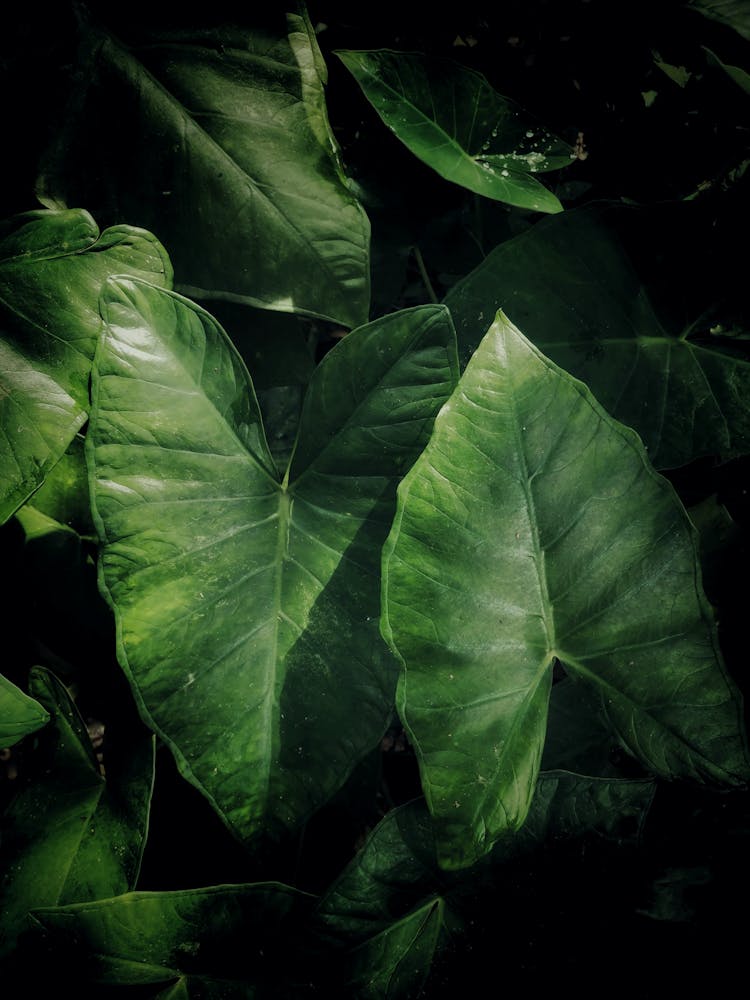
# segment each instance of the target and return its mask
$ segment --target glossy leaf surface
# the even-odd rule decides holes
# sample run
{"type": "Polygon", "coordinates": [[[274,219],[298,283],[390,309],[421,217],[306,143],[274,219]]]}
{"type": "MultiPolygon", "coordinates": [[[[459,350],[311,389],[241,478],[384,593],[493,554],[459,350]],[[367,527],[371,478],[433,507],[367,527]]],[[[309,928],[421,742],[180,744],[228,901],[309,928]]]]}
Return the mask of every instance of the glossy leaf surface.
{"type": "Polygon", "coordinates": [[[0,748],[11,747],[25,736],[39,729],[49,721],[49,714],[38,701],[30,697],[8,679],[0,675],[0,748]]]}
{"type": "Polygon", "coordinates": [[[38,735],[39,745],[33,757],[25,756],[25,766],[32,769],[31,780],[14,798],[3,820],[3,847],[6,864],[0,892],[0,951],[11,949],[18,933],[24,928],[26,915],[31,908],[113,896],[133,887],[137,877],[146,834],[153,777],[153,737],[133,719],[131,729],[121,732],[121,745],[108,756],[106,778],[102,775],[84,723],[63,685],[48,671],[36,667],[32,672],[31,692],[49,714],[52,722],[38,735]]]}
{"type": "Polygon", "coordinates": [[[391,710],[397,666],[378,633],[380,551],[393,517],[396,484],[427,440],[435,414],[455,386],[457,367],[453,328],[445,307],[427,306],[388,316],[345,337],[317,368],[305,400],[295,452],[285,477],[277,476],[247,372],[216,321],[188,301],[140,282],[112,281],[102,301],[107,328],[94,364],[94,404],[87,444],[98,529],[103,540],[102,579],[118,619],[120,658],[148,720],[171,746],[183,773],[206,794],[228,824],[242,837],[293,827],[336,791],[358,760],[379,741],[391,710]]]}
{"type": "Polygon", "coordinates": [[[671,333],[662,325],[622,246],[595,210],[584,209],[542,222],[531,230],[497,247],[476,270],[452,289],[446,299],[456,325],[461,361],[465,365],[499,307],[549,358],[586,383],[610,414],[638,431],[656,468],[675,468],[708,453],[727,458],[750,452],[750,361],[740,353],[722,349],[715,341],[694,339],[689,328],[671,333]]]}
{"type": "Polygon", "coordinates": [[[103,281],[112,274],[134,274],[158,284],[170,285],[171,269],[166,253],[151,234],[123,225],[100,232],[89,214],[81,210],[59,211],[36,210],[14,217],[0,227],[0,470],[0,521],[4,521],[40,485],[49,469],[58,461],[86,419],[90,366],[100,325],[98,298],[103,281]]]}
{"type": "Polygon", "coordinates": [[[606,415],[587,389],[547,359],[500,313],[436,422],[431,441],[400,488],[397,514],[384,553],[384,634],[404,663],[398,695],[400,715],[417,750],[426,797],[437,822],[442,864],[457,868],[484,854],[498,837],[523,825],[535,786],[545,734],[554,661],[594,689],[621,742],[656,775],[737,784],[748,774],[739,700],[720,660],[710,608],[702,594],[694,531],[669,483],[654,473],[635,434],[606,415]]]}
{"type": "Polygon", "coordinates": [[[481,74],[448,60],[432,59],[418,54],[380,50],[372,51],[340,51],[336,53],[355,78],[386,125],[417,156],[446,179],[492,199],[520,207],[545,212],[559,212],[563,209],[557,198],[535,178],[535,173],[567,167],[575,157],[570,147],[548,131],[512,101],[498,94],[481,74]]]}
{"type": "Polygon", "coordinates": [[[143,31],[125,23],[126,41],[100,30],[87,29],[81,93],[75,98],[68,122],[45,168],[44,185],[48,198],[92,206],[104,217],[151,227],[171,249],[179,290],[193,296],[222,299],[326,317],[349,327],[367,321],[369,305],[369,222],[347,185],[328,122],[324,95],[325,69],[306,13],[256,13],[263,26],[251,30],[232,24],[143,31]]]}

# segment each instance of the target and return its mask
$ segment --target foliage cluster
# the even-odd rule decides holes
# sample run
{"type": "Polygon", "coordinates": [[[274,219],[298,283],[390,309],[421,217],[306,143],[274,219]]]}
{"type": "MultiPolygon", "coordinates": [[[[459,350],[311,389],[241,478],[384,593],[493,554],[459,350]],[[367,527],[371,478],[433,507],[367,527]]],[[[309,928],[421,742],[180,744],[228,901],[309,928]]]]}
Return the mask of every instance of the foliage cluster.
{"type": "MultiPolygon", "coordinates": [[[[9,972],[35,986],[95,983],[97,995],[153,997],[455,996],[469,965],[533,989],[611,969],[612,940],[663,958],[664,981],[678,988],[670,960],[688,945],[702,968],[720,946],[726,971],[741,960],[725,903],[740,897],[749,823],[743,627],[747,593],[735,580],[744,558],[750,442],[750,354],[742,243],[747,195],[750,20],[745,2],[638,3],[537,2],[467,7],[445,24],[403,11],[398,24],[325,3],[164,17],[157,6],[55,5],[43,27],[19,16],[8,23],[1,73],[20,98],[6,128],[18,153],[3,189],[0,235],[0,530],[9,589],[0,693],[3,799],[0,953],[9,972]]],[[[617,988],[635,988],[644,972],[633,966],[617,988]]]]}

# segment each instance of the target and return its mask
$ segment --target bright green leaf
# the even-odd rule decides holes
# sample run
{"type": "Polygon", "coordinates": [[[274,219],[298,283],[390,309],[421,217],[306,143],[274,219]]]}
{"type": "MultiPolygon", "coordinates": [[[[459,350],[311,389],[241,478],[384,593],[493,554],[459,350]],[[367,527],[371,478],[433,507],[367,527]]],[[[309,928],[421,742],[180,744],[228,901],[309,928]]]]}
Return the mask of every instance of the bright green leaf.
{"type": "Polygon", "coordinates": [[[738,698],[721,662],[710,611],[701,590],[694,532],[670,484],[652,471],[636,434],[608,417],[586,388],[547,359],[500,313],[436,422],[432,439],[401,487],[394,526],[384,551],[382,632],[404,663],[398,694],[400,716],[417,750],[426,798],[437,823],[442,864],[457,868],[484,854],[498,837],[524,823],[535,786],[544,741],[554,661],[596,690],[607,718],[623,744],[657,775],[731,784],[742,782],[749,773],[738,698]]]}
{"type": "Polygon", "coordinates": [[[733,29],[746,39],[750,41],[750,3],[746,0],[690,0],[688,7],[708,18],[724,24],[733,29]]]}
{"type": "Polygon", "coordinates": [[[123,225],[101,233],[89,214],[81,210],[59,211],[38,210],[19,215],[0,225],[0,467],[3,476],[0,491],[0,521],[6,520],[42,482],[87,418],[89,371],[100,323],[98,298],[102,282],[113,273],[143,276],[156,284],[170,285],[171,269],[164,250],[151,234],[123,225]]]}
{"type": "Polygon", "coordinates": [[[383,121],[412,152],[443,177],[481,195],[516,206],[544,212],[562,212],[558,199],[535,178],[535,173],[567,167],[576,156],[570,147],[551,133],[509,99],[498,94],[481,74],[448,60],[430,58],[417,54],[379,50],[375,51],[340,51],[336,53],[357,81],[383,121]]]}
{"type": "Polygon", "coordinates": [[[43,187],[50,200],[94,206],[102,217],[134,222],[156,231],[172,252],[178,288],[187,294],[321,316],[350,327],[366,321],[369,307],[369,220],[346,183],[327,117],[320,54],[306,15],[275,11],[257,15],[266,25],[249,31],[232,24],[216,28],[188,28],[141,33],[131,25],[132,45],[100,30],[87,29],[80,93],[74,96],[69,120],[45,166],[43,187]]]}
{"type": "Polygon", "coordinates": [[[740,67],[723,63],[711,50],[704,46],[702,46],[707,56],[708,63],[719,68],[725,72],[735,84],[741,88],[746,94],[750,95],[750,74],[740,67]]]}
{"type": "Polygon", "coordinates": [[[27,695],[11,681],[0,675],[0,748],[10,748],[25,736],[38,730],[49,721],[49,714],[41,704],[27,695]]]}
{"type": "Polygon", "coordinates": [[[341,785],[359,759],[378,743],[391,712],[397,667],[378,633],[380,552],[395,509],[395,487],[427,441],[435,414],[455,386],[457,370],[452,323],[444,306],[426,306],[388,316],[345,337],[316,370],[303,406],[300,434],[287,476],[278,477],[265,440],[253,389],[244,366],[216,321],[189,301],[137,281],[110,281],[102,301],[107,326],[94,364],[92,417],[87,442],[97,525],[103,542],[102,579],[119,621],[120,657],[147,718],[174,750],[182,773],[201,789],[240,837],[296,826],[341,785]]]}
{"type": "Polygon", "coordinates": [[[30,908],[108,897],[125,891],[135,884],[145,841],[153,776],[153,738],[133,719],[119,733],[107,758],[107,777],[102,776],[84,723],[63,685],[48,670],[32,669],[31,692],[53,719],[40,734],[34,755],[24,757],[31,779],[12,800],[3,822],[4,877],[0,889],[0,953],[12,948],[30,908]]]}
{"type": "Polygon", "coordinates": [[[461,361],[465,365],[499,307],[549,358],[589,385],[609,414],[638,431],[656,468],[673,468],[707,453],[727,458],[750,452],[750,360],[709,340],[696,340],[689,328],[672,335],[663,327],[624,250],[596,210],[583,209],[542,221],[533,229],[497,247],[476,270],[451,290],[445,300],[455,320],[461,361]]]}
{"type": "Polygon", "coordinates": [[[60,948],[79,960],[79,974],[85,981],[100,985],[141,986],[164,984],[160,997],[175,1000],[185,998],[243,998],[284,996],[273,990],[294,973],[284,965],[283,943],[287,943],[291,925],[310,897],[282,884],[270,882],[166,892],[133,892],[100,901],[35,910],[33,916],[60,948]]]}

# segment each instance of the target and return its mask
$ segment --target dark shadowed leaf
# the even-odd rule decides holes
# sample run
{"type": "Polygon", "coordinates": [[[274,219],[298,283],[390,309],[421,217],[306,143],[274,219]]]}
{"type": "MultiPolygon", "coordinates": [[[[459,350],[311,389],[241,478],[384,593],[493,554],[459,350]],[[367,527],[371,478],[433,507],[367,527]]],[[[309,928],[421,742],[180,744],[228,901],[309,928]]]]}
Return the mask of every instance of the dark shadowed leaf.
{"type": "MultiPolygon", "coordinates": [[[[725,72],[729,78],[747,94],[750,95],[750,74],[745,70],[740,67],[725,63],[709,49],[702,45],[707,57],[708,64],[719,68],[725,72]]],[[[750,26],[750,15],[748,21],[750,26]]]]}
{"type": "Polygon", "coordinates": [[[172,271],[166,253],[151,234],[123,225],[101,233],[90,215],[82,210],[58,211],[38,210],[19,215],[0,225],[0,466],[3,474],[0,489],[0,521],[6,520],[42,482],[47,472],[58,461],[86,419],[90,365],[101,321],[98,310],[98,296],[104,280],[113,273],[137,275],[168,287],[172,271]]]}
{"type": "Polygon", "coordinates": [[[252,385],[241,361],[215,320],[186,300],[137,281],[112,281],[102,301],[107,324],[94,366],[92,419],[87,441],[97,525],[103,542],[102,579],[119,621],[119,655],[147,718],[172,748],[182,771],[206,795],[228,824],[242,837],[294,827],[339,788],[359,759],[379,743],[392,707],[397,666],[378,632],[380,551],[393,517],[396,485],[426,442],[436,413],[454,387],[457,371],[453,328],[445,307],[427,306],[394,314],[353,332],[325,357],[308,387],[295,451],[285,476],[277,475],[266,441],[252,385]]]}
{"type": "Polygon", "coordinates": [[[34,910],[33,917],[60,949],[68,950],[85,982],[106,986],[161,987],[159,992],[139,994],[172,1000],[228,998],[285,997],[284,983],[294,979],[294,966],[285,962],[284,944],[291,950],[291,926],[311,898],[283,884],[273,882],[166,892],[134,892],[102,901],[34,910]]]}
{"type": "Polygon", "coordinates": [[[102,775],[84,723],[64,686],[48,670],[32,669],[31,692],[52,718],[50,724],[39,733],[36,752],[25,757],[30,779],[11,802],[3,821],[4,878],[0,887],[0,951],[11,949],[31,908],[107,897],[124,892],[135,884],[145,841],[153,777],[153,737],[133,719],[117,750],[108,756],[106,778],[102,775]]]}
{"type": "Polygon", "coordinates": [[[339,956],[330,975],[351,989],[354,982],[367,995],[367,976],[383,990],[383,982],[394,982],[393,996],[413,997],[417,989],[400,981],[399,973],[407,971],[425,978],[433,958],[447,941],[447,933],[459,933],[464,922],[473,918],[483,894],[502,888],[502,866],[547,844],[588,836],[614,838],[618,843],[636,837],[653,795],[652,781],[601,780],[556,772],[541,774],[525,827],[496,846],[493,852],[475,869],[457,874],[440,869],[430,815],[421,801],[392,809],[371,834],[365,845],[320,901],[316,910],[316,930],[327,947],[339,956]]]}
{"type": "Polygon", "coordinates": [[[466,364],[499,307],[536,345],[565,370],[586,382],[610,414],[638,431],[656,468],[680,466],[701,455],[716,454],[726,458],[750,452],[750,361],[744,355],[695,338],[690,328],[671,332],[663,327],[623,248],[597,209],[583,209],[543,221],[528,232],[497,247],[478,268],[452,289],[446,299],[455,321],[462,364],[466,364]]]}
{"type": "Polygon", "coordinates": [[[147,31],[125,24],[126,40],[100,29],[86,28],[82,46],[81,91],[73,99],[67,124],[45,166],[42,186],[50,203],[87,204],[107,220],[132,222],[151,228],[171,248],[179,290],[199,298],[221,298],[284,311],[297,311],[329,318],[349,327],[367,321],[369,304],[368,219],[346,182],[327,117],[324,94],[325,70],[307,15],[276,10],[254,15],[266,24],[254,29],[231,25],[147,31]]]}
{"type": "Polygon", "coordinates": [[[384,122],[411,151],[443,177],[481,195],[519,207],[546,212],[562,211],[560,201],[536,179],[535,173],[567,167],[576,156],[570,147],[551,133],[509,99],[498,94],[481,74],[448,60],[384,50],[370,51],[340,51],[336,53],[357,81],[384,122]]]}
{"type": "Polygon", "coordinates": [[[500,313],[436,421],[431,441],[401,486],[395,522],[384,551],[382,632],[403,660],[398,697],[400,715],[417,750],[426,798],[436,819],[442,864],[460,868],[489,850],[498,837],[523,825],[535,786],[545,735],[554,661],[595,690],[606,717],[624,746],[656,774],[722,784],[742,783],[749,772],[739,700],[720,659],[713,620],[702,591],[694,531],[671,485],[652,470],[637,435],[608,416],[585,386],[551,363],[500,313]]]}
{"type": "Polygon", "coordinates": [[[690,0],[688,7],[708,18],[724,24],[733,29],[743,37],[750,40],[750,4],[745,0],[690,0]]]}

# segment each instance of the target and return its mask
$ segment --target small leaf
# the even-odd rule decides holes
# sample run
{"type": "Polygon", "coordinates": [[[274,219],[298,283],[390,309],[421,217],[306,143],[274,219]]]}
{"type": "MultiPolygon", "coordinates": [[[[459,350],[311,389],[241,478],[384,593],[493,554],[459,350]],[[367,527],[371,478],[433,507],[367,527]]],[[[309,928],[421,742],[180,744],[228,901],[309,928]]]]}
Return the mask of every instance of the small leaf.
{"type": "Polygon", "coordinates": [[[750,360],[736,351],[731,353],[708,339],[698,340],[689,329],[665,330],[623,248],[598,210],[585,208],[542,221],[531,230],[497,247],[480,266],[445,296],[456,325],[461,362],[465,365],[498,308],[503,310],[549,358],[586,383],[611,415],[638,431],[656,468],[674,468],[702,455],[717,454],[725,459],[750,452],[750,360]]]}
{"type": "Polygon", "coordinates": [[[38,730],[49,721],[49,714],[38,701],[30,697],[8,679],[0,675],[0,748],[7,748],[14,745],[25,736],[38,730]]]}
{"type": "Polygon", "coordinates": [[[534,177],[535,173],[568,167],[575,157],[572,148],[557,138],[513,102],[494,91],[483,76],[452,61],[426,57],[418,54],[381,51],[340,51],[336,53],[353,75],[387,127],[419,158],[446,179],[492,199],[543,212],[562,212],[560,201],[534,177]]]}
{"type": "Polygon", "coordinates": [[[26,913],[34,907],[100,898],[122,893],[135,884],[145,841],[153,776],[153,738],[132,718],[129,730],[122,729],[120,747],[108,756],[106,781],[102,775],[84,723],[63,685],[50,672],[38,667],[32,670],[31,691],[53,720],[40,736],[38,749],[24,760],[32,770],[31,779],[12,800],[3,822],[3,851],[7,860],[0,892],[0,952],[11,950],[25,923],[26,913]]]}
{"type": "Polygon", "coordinates": [[[489,850],[497,838],[522,826],[529,809],[543,749],[554,661],[596,691],[606,717],[624,746],[656,774],[724,784],[744,782],[749,772],[738,696],[722,665],[709,608],[698,583],[699,572],[694,532],[670,484],[652,471],[637,436],[605,414],[586,388],[548,360],[500,313],[436,421],[431,441],[400,487],[396,519],[384,550],[382,631],[403,662],[398,695],[399,713],[416,748],[427,802],[436,821],[442,864],[463,867],[489,850]]]}
{"type": "Polygon", "coordinates": [[[148,719],[173,749],[182,773],[199,788],[239,836],[272,835],[296,826],[341,786],[357,762],[379,742],[392,710],[397,666],[378,632],[380,552],[394,511],[396,485],[426,442],[436,413],[453,388],[457,373],[453,328],[445,307],[427,306],[391,315],[349,334],[325,357],[308,386],[294,455],[285,475],[278,475],[266,441],[253,388],[242,362],[212,317],[183,298],[137,281],[110,281],[101,302],[107,325],[94,363],[92,419],[86,441],[96,522],[103,544],[101,578],[119,623],[119,657],[148,719]]]}
{"type": "Polygon", "coordinates": [[[89,214],[81,210],[59,211],[38,210],[19,215],[0,225],[0,467],[3,471],[0,493],[0,522],[6,520],[43,481],[46,474],[60,458],[86,419],[90,365],[101,321],[98,312],[98,297],[102,283],[111,274],[133,274],[167,286],[171,281],[171,268],[166,253],[151,234],[123,225],[101,233],[89,214]]]}

